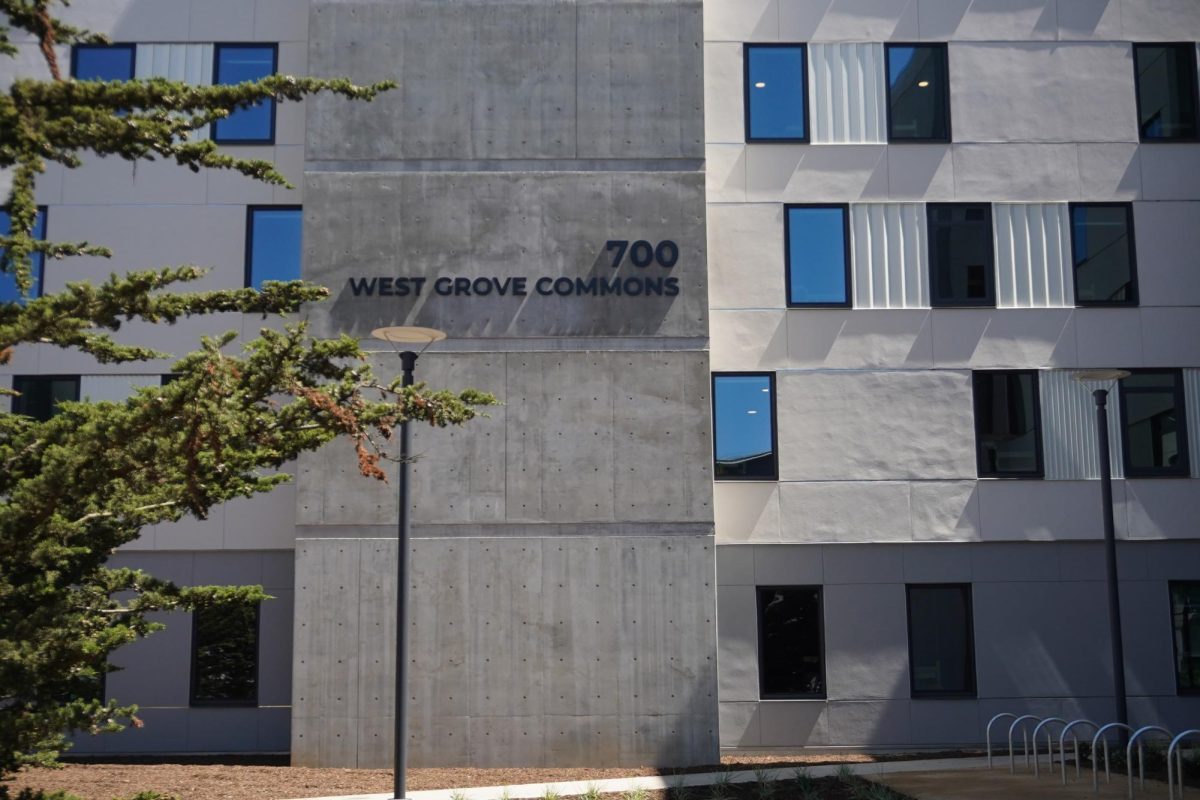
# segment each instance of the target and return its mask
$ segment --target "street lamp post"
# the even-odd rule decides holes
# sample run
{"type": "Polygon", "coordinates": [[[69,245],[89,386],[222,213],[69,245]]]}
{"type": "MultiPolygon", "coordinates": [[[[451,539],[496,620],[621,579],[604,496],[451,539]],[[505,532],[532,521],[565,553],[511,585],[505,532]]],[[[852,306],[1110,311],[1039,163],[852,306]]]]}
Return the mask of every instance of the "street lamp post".
{"type": "MultiPolygon", "coordinates": [[[[406,797],[407,743],[407,677],[409,634],[408,614],[409,602],[409,563],[411,516],[409,479],[410,435],[409,424],[406,418],[401,422],[398,473],[398,523],[395,687],[394,726],[394,773],[393,800],[402,800],[406,797]]],[[[414,381],[414,370],[418,356],[430,343],[446,338],[446,333],[431,328],[411,327],[388,327],[372,330],[371,337],[406,347],[400,353],[403,387],[411,386],[414,381]],[[408,349],[413,346],[419,346],[418,350],[408,349]]]]}
{"type": "MultiPolygon", "coordinates": [[[[1095,402],[1106,560],[1106,575],[1116,721],[1124,725],[1128,724],[1123,648],[1123,638],[1121,621],[1113,503],[1112,496],[1112,477],[1107,406],[1108,390],[1104,388],[1095,388],[1092,393],[1095,402]]],[[[1073,376],[1082,383],[1099,381],[1114,382],[1130,375],[1129,371],[1112,369],[1079,371],[1073,376]]],[[[1121,741],[1125,740],[1125,731],[1121,728],[1121,741]]]]}

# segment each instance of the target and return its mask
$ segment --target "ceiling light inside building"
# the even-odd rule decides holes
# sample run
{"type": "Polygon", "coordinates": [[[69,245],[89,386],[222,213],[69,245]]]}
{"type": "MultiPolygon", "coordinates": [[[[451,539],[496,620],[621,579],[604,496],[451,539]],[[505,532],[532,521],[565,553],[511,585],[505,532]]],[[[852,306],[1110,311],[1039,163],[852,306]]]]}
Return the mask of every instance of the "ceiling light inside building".
{"type": "Polygon", "coordinates": [[[765,82],[756,82],[755,84],[755,88],[765,88],[766,85],[765,82]]]}
{"type": "Polygon", "coordinates": [[[930,84],[931,83],[927,80],[923,80],[917,83],[918,87],[923,88],[927,88],[930,84]]]}

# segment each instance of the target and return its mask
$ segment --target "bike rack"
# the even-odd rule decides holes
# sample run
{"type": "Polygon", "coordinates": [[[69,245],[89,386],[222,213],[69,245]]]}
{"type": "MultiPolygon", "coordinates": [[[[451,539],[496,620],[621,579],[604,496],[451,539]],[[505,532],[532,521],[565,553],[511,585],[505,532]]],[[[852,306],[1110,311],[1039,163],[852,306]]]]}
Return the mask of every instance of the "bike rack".
{"type": "MultiPolygon", "coordinates": [[[[1016,718],[1009,729],[1008,736],[1008,747],[1010,767],[1010,773],[1015,775],[1015,759],[1013,745],[1013,735],[1016,728],[1023,722],[1034,720],[1041,721],[1041,719],[1033,715],[1023,715],[1016,718]]],[[[1030,760],[1028,731],[1027,726],[1022,728],[1025,762],[1028,767],[1030,760]]]]}
{"type": "Polygon", "coordinates": [[[1007,712],[1003,712],[994,716],[988,723],[986,730],[987,756],[987,763],[988,769],[992,769],[992,754],[990,734],[992,726],[995,722],[1003,718],[1016,718],[1018,715],[1007,712]]]}
{"type": "MultiPolygon", "coordinates": [[[[1062,770],[1062,785],[1067,785],[1067,767],[1065,757],[1065,739],[1071,728],[1077,725],[1090,725],[1094,730],[1099,728],[1099,724],[1087,719],[1078,719],[1070,722],[1060,731],[1059,743],[1060,759],[1062,770]]],[[[1073,749],[1077,781],[1081,776],[1081,770],[1079,752],[1079,744],[1077,735],[1073,735],[1073,749]]]]}
{"type": "Polygon", "coordinates": [[[1178,798],[1182,800],[1184,789],[1182,769],[1182,757],[1178,746],[1187,738],[1194,735],[1200,735],[1200,729],[1188,729],[1176,736],[1171,742],[1168,748],[1167,755],[1168,785],[1168,800],[1175,800],[1174,779],[1178,778],[1179,786],[1178,798]],[[1174,771],[1172,769],[1172,755],[1173,751],[1176,759],[1174,771]]]}
{"type": "MultiPolygon", "coordinates": [[[[1154,732],[1161,732],[1171,739],[1172,733],[1167,729],[1160,726],[1151,725],[1142,727],[1132,734],[1126,748],[1126,765],[1128,792],[1128,799],[1133,800],[1134,796],[1132,761],[1132,749],[1137,740],[1143,733],[1154,732]]],[[[1139,742],[1138,747],[1139,763],[1138,767],[1139,779],[1139,788],[1144,788],[1144,748],[1139,742]]]]}
{"type": "MultiPolygon", "coordinates": [[[[1040,777],[1040,758],[1037,739],[1038,733],[1045,725],[1052,723],[1059,723],[1065,726],[1068,724],[1066,720],[1058,717],[1048,717],[1041,721],[1034,729],[1032,735],[1034,766],[1034,777],[1040,777]]],[[[1050,770],[1053,771],[1053,745],[1050,732],[1048,729],[1046,733],[1049,764],[1050,770]]]]}
{"type": "MultiPolygon", "coordinates": [[[[1092,741],[1091,754],[1093,782],[1093,788],[1095,792],[1099,793],[1098,768],[1099,760],[1096,755],[1097,751],[1097,745],[1104,733],[1110,729],[1122,728],[1127,732],[1133,732],[1131,726],[1123,723],[1114,722],[1105,724],[1098,729],[1092,741]]],[[[1105,775],[1106,783],[1111,783],[1108,740],[1103,739],[1103,748],[1105,775]]]]}

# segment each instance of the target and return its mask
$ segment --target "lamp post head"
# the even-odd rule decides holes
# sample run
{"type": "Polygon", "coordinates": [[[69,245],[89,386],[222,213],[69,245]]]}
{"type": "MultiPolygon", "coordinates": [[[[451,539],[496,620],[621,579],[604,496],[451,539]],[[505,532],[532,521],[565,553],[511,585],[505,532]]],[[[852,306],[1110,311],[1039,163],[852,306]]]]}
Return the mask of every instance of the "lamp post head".
{"type": "Polygon", "coordinates": [[[1072,371],[1072,378],[1082,383],[1095,382],[1110,382],[1120,380],[1131,375],[1131,371],[1120,369],[1086,369],[1072,371]]]}
{"type": "Polygon", "coordinates": [[[443,340],[448,336],[445,332],[432,328],[412,326],[394,326],[377,328],[371,331],[370,337],[394,344],[419,345],[423,348],[434,342],[443,340]]]}

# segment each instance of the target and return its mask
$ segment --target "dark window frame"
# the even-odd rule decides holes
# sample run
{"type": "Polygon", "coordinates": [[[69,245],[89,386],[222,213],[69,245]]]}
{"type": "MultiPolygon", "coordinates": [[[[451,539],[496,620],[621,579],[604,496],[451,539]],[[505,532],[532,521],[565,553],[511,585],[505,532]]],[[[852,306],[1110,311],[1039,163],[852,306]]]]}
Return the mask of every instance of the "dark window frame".
{"type": "Polygon", "coordinates": [[[137,59],[137,44],[128,42],[116,42],[109,44],[96,44],[84,43],[74,44],[71,48],[70,75],[73,80],[77,80],[78,53],[83,50],[102,50],[125,49],[130,52],[130,81],[136,77],[137,59]]]}
{"type": "Polygon", "coordinates": [[[790,203],[784,205],[784,252],[786,307],[791,308],[853,308],[853,299],[850,212],[849,203],[790,203]],[[793,300],[792,289],[791,242],[790,211],[793,209],[840,209],[843,213],[843,224],[842,228],[844,259],[844,279],[846,300],[842,302],[797,302],[793,300]]]}
{"type": "MultiPolygon", "coordinates": [[[[50,374],[13,374],[11,388],[16,391],[20,391],[17,385],[18,381],[25,380],[73,380],[75,384],[75,392],[70,401],[79,402],[81,398],[82,374],[60,373],[50,374]]],[[[10,400],[10,408],[14,414],[20,413],[24,416],[28,416],[21,412],[17,412],[14,407],[18,398],[14,397],[10,400]]]]}
{"type": "MultiPolygon", "coordinates": [[[[246,206],[246,218],[244,252],[244,265],[243,288],[250,288],[254,285],[252,281],[253,253],[254,221],[255,211],[292,211],[303,212],[303,206],[296,204],[285,204],[279,205],[261,204],[246,206]]],[[[300,274],[296,279],[301,279],[300,274]]]]}
{"type": "Polygon", "coordinates": [[[809,144],[811,139],[810,99],[808,85],[809,75],[808,58],[808,47],[806,43],[798,42],[772,42],[768,43],[750,42],[743,44],[743,100],[744,122],[744,141],[749,144],[809,144]],[[804,135],[800,137],[754,137],[751,132],[750,83],[750,52],[754,49],[793,49],[800,48],[802,52],[801,65],[801,87],[804,124],[804,135]]]}
{"type": "Polygon", "coordinates": [[[188,701],[189,707],[220,707],[231,708],[236,707],[247,708],[259,706],[262,668],[262,601],[254,604],[255,619],[254,624],[255,648],[254,683],[253,697],[248,699],[226,700],[201,699],[197,695],[199,672],[197,662],[198,651],[197,640],[199,627],[196,623],[195,615],[192,611],[189,662],[189,694],[188,701]]]}
{"type": "Polygon", "coordinates": [[[721,371],[711,373],[710,382],[713,450],[712,459],[714,481],[739,481],[762,482],[779,481],[778,427],[777,422],[776,381],[775,372],[761,371],[721,371]],[[716,453],[717,405],[717,396],[716,385],[718,377],[768,377],[770,392],[771,438],[772,470],[770,476],[720,476],[716,474],[717,457],[716,453]]]}
{"type": "Polygon", "coordinates": [[[820,699],[827,699],[828,695],[826,647],[825,634],[825,609],[823,585],[811,585],[807,584],[789,585],[772,584],[755,586],[757,656],[758,668],[759,700],[820,699]],[[763,607],[760,599],[763,592],[782,590],[811,590],[816,592],[818,611],[818,642],[820,657],[820,671],[822,691],[818,693],[766,693],[765,688],[765,678],[763,607]]]}
{"type": "Polygon", "coordinates": [[[1139,468],[1131,466],[1128,427],[1128,407],[1126,399],[1129,393],[1137,394],[1159,392],[1164,390],[1128,389],[1124,379],[1118,381],[1120,435],[1122,451],[1122,464],[1125,478],[1190,478],[1190,464],[1191,456],[1188,439],[1188,425],[1185,387],[1181,368],[1135,368],[1127,370],[1133,375],[1144,374],[1170,374],[1174,376],[1174,394],[1177,426],[1176,435],[1180,463],[1173,467],[1147,468],[1139,468]]]}
{"type": "MultiPolygon", "coordinates": [[[[220,55],[223,50],[240,49],[270,49],[272,53],[272,62],[271,75],[278,74],[279,62],[279,52],[278,43],[270,42],[218,42],[213,44],[213,86],[223,85],[220,80],[220,55]]],[[[276,133],[277,100],[270,100],[270,119],[269,132],[267,138],[230,138],[218,136],[219,120],[212,123],[211,138],[215,143],[231,145],[275,145],[276,133]]]]}
{"type": "Polygon", "coordinates": [[[957,202],[948,202],[926,203],[926,228],[929,272],[928,285],[931,308],[997,308],[996,287],[996,263],[994,217],[992,203],[988,202],[957,202]],[[967,207],[980,207],[985,210],[987,217],[986,222],[989,257],[984,273],[986,297],[980,300],[956,300],[948,302],[938,298],[936,289],[937,275],[933,244],[933,233],[935,225],[945,225],[934,220],[934,210],[942,208],[965,208],[967,207]]]}
{"type": "Polygon", "coordinates": [[[1197,73],[1196,42],[1133,42],[1131,50],[1131,60],[1134,77],[1135,99],[1139,143],[1151,144],[1200,143],[1200,118],[1196,123],[1196,134],[1190,137],[1148,138],[1143,137],[1142,124],[1141,87],[1137,61],[1137,49],[1141,47],[1168,48],[1179,48],[1188,53],[1193,81],[1193,90],[1192,95],[1193,107],[1200,117],[1200,77],[1197,73]]]}
{"type": "MultiPolygon", "coordinates": [[[[1171,624],[1171,637],[1173,652],[1173,670],[1177,696],[1193,696],[1200,695],[1200,685],[1190,688],[1184,687],[1180,680],[1180,653],[1175,633],[1174,612],[1174,593],[1175,587],[1184,585],[1200,587],[1200,580],[1168,580],[1168,612],[1171,624]]],[[[1200,653],[1200,642],[1196,643],[1197,652],[1200,653]]]]}
{"type": "Polygon", "coordinates": [[[969,699],[978,697],[976,640],[974,634],[973,593],[973,583],[947,582],[945,583],[913,583],[905,585],[906,603],[906,619],[909,661],[910,693],[911,699],[951,699],[958,698],[969,699]],[[969,646],[967,650],[967,670],[970,686],[968,690],[962,691],[917,689],[914,665],[912,610],[911,596],[913,588],[936,588],[945,589],[956,588],[962,590],[965,605],[969,646]]]}
{"type": "Polygon", "coordinates": [[[950,73],[947,42],[884,42],[884,83],[887,144],[949,144],[953,142],[952,107],[950,92],[950,73]],[[940,49],[945,67],[946,81],[945,91],[943,95],[946,115],[946,137],[896,138],[892,137],[892,95],[889,52],[892,48],[925,48],[940,49]]]}
{"type": "Polygon", "coordinates": [[[1035,369],[1001,369],[997,370],[972,370],[972,393],[977,473],[978,478],[1023,480],[1044,479],[1045,471],[1042,419],[1040,403],[1040,380],[1039,371],[1035,369]],[[981,440],[980,417],[978,410],[977,386],[975,377],[982,374],[993,375],[1019,375],[1028,374],[1032,376],[1033,406],[1035,433],[1035,451],[1036,467],[1035,471],[1017,472],[992,472],[984,469],[984,453],[981,440]]]}
{"type": "Polygon", "coordinates": [[[1138,307],[1140,299],[1138,281],[1136,246],[1133,204],[1129,202],[1106,201],[1102,202],[1080,202],[1068,202],[1068,212],[1070,224],[1071,268],[1075,305],[1079,307],[1138,307]],[[1077,246],[1074,214],[1076,208],[1090,208],[1088,207],[1124,208],[1126,212],[1130,269],[1131,299],[1124,301],[1083,301],[1079,300],[1078,273],[1076,265],[1076,256],[1077,246]]]}

